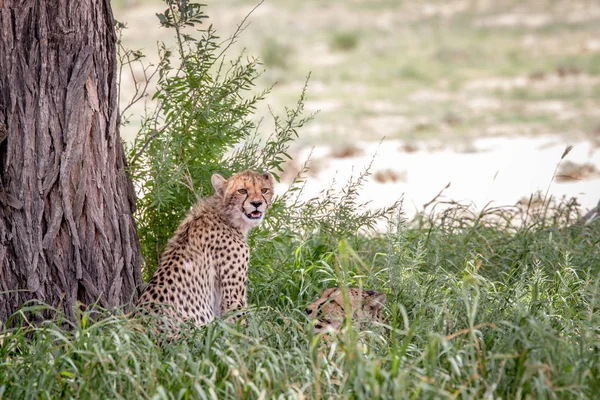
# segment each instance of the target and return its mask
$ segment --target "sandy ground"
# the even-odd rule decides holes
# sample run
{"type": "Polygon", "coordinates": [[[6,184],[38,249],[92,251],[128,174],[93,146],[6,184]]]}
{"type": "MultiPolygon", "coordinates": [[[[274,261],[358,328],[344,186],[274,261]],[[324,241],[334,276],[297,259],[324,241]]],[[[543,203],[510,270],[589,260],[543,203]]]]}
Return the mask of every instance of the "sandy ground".
{"type": "MultiPolygon", "coordinates": [[[[538,191],[557,197],[577,197],[584,210],[597,205],[600,195],[600,149],[588,140],[570,144],[574,147],[562,162],[563,165],[568,162],[578,165],[591,164],[597,171],[571,181],[553,180],[556,168],[567,145],[562,137],[550,135],[538,137],[504,138],[481,138],[472,142],[468,152],[446,149],[432,151],[426,147],[432,144],[421,143],[424,148],[406,152],[404,143],[399,140],[385,140],[381,144],[369,142],[355,143],[357,147],[365,150],[355,157],[333,158],[329,147],[315,147],[312,152],[314,168],[307,180],[303,195],[305,199],[315,196],[335,182],[335,186],[340,187],[353,175],[358,175],[373,159],[372,174],[361,195],[361,201],[370,201],[369,207],[383,207],[403,198],[404,210],[408,217],[423,209],[423,205],[429,202],[450,182],[450,187],[443,192],[443,199],[470,202],[479,210],[491,201],[494,206],[512,205],[538,191]],[[380,183],[375,179],[384,180],[388,182],[380,183]]],[[[298,156],[299,163],[308,157],[311,149],[304,149],[298,156]]],[[[278,193],[284,192],[289,184],[281,183],[277,189],[278,193]]]]}
{"type": "MultiPolygon", "coordinates": [[[[309,198],[328,188],[334,180],[340,189],[352,174],[357,175],[374,159],[370,177],[363,190],[361,200],[370,202],[369,207],[383,207],[403,197],[405,212],[410,218],[449,184],[441,199],[470,202],[480,209],[492,201],[495,206],[512,205],[539,190],[555,197],[577,197],[583,211],[597,205],[600,195],[600,127],[597,128],[600,75],[588,71],[595,58],[573,60],[573,56],[592,55],[600,51],[594,20],[600,17],[600,9],[589,2],[556,2],[551,12],[531,1],[496,9],[493,2],[477,2],[477,10],[471,10],[474,2],[457,0],[446,2],[402,2],[403,7],[362,10],[340,2],[329,4],[267,1],[252,14],[251,24],[241,37],[249,54],[259,55],[267,42],[274,38],[291,51],[290,65],[264,78],[282,80],[267,99],[272,107],[294,104],[307,72],[313,71],[306,106],[308,112],[320,110],[320,114],[300,132],[299,145],[307,145],[295,153],[291,173],[308,158],[311,143],[318,143],[312,151],[312,167],[302,196],[309,198]],[[476,54],[487,54],[479,39],[469,34],[483,26],[492,29],[489,46],[501,45],[506,53],[522,57],[524,66],[517,67],[501,57],[496,60],[516,70],[506,76],[494,76],[494,65],[472,65],[469,74],[454,74],[467,80],[451,90],[447,81],[411,80],[410,74],[396,75],[405,63],[418,70],[463,63],[468,67],[472,61],[438,60],[441,54],[462,54],[473,47],[476,54]],[[419,38],[432,27],[431,16],[449,18],[462,12],[472,29],[466,33],[451,24],[447,26],[448,40],[423,40],[421,49],[405,40],[399,48],[394,38],[419,38]],[[365,37],[355,50],[344,52],[332,50],[329,44],[340,19],[346,28],[365,37]],[[567,145],[574,145],[562,164],[570,163],[576,173],[572,181],[553,180],[556,168],[567,145]],[[385,68],[378,64],[360,63],[363,58],[374,62],[393,51],[402,51],[403,56],[386,60],[385,68]],[[381,53],[371,53],[366,43],[377,43],[381,53]],[[392,138],[380,144],[376,141],[384,135],[392,138]],[[564,66],[554,56],[568,57],[564,66]],[[375,79],[381,75],[388,76],[388,80],[375,79]],[[524,34],[515,35],[518,27],[524,34]],[[543,56],[546,64],[536,58],[543,56]]],[[[154,15],[164,9],[164,4],[148,1],[123,10],[117,17],[131,27],[124,34],[124,42],[128,48],[142,48],[151,62],[156,61],[156,40],[165,40],[172,45],[167,30],[157,27],[154,15]]],[[[223,33],[231,32],[256,4],[252,2],[208,1],[210,20],[223,33]]],[[[131,109],[132,123],[122,130],[123,137],[128,141],[134,137],[145,104],[141,101],[131,109]]],[[[131,75],[123,74],[123,93],[131,93],[133,85],[131,75]]],[[[277,189],[281,194],[289,184],[289,176],[277,189]]],[[[137,80],[142,77],[141,70],[133,68],[137,80]]]]}

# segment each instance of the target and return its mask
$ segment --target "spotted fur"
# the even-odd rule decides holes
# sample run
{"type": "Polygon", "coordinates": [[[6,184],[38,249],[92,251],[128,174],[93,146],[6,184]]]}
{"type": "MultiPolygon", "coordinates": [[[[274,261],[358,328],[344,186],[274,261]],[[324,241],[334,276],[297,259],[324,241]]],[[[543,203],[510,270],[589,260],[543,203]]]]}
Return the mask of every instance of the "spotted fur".
{"type": "Polygon", "coordinates": [[[215,173],[210,180],[216,193],[211,197],[199,201],[191,210],[170,239],[161,257],[159,266],[153,275],[138,302],[139,306],[160,314],[165,314],[179,322],[190,320],[198,326],[203,325],[220,316],[227,311],[246,307],[246,289],[249,258],[249,248],[246,242],[248,232],[262,221],[267,210],[271,205],[273,193],[273,179],[270,173],[261,174],[251,171],[243,171],[227,179],[215,173]]]}
{"type": "MultiPolygon", "coordinates": [[[[331,288],[324,290],[318,300],[312,303],[306,308],[306,312],[310,317],[315,319],[315,330],[318,332],[328,329],[339,330],[343,324],[344,319],[346,315],[345,308],[346,303],[344,297],[343,291],[339,288],[331,288]]],[[[372,321],[379,321],[381,317],[380,312],[386,301],[386,295],[382,293],[370,290],[363,290],[356,288],[349,288],[347,291],[349,303],[351,307],[350,315],[352,320],[353,325],[362,326],[365,322],[372,321]]]]}

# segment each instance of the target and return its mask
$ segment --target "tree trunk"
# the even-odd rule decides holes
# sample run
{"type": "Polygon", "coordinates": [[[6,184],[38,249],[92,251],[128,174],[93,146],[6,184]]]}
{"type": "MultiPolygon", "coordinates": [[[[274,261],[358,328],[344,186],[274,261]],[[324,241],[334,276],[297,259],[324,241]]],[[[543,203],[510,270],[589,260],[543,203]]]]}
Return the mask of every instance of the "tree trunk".
{"type": "Polygon", "coordinates": [[[132,301],[141,280],[139,243],[132,214],[135,206],[135,196],[131,182],[125,171],[125,157],[118,130],[119,120],[116,80],[117,67],[114,24],[109,0],[0,0],[0,321],[4,321],[28,300],[36,299],[61,309],[72,317],[76,302],[112,307],[132,301]]]}

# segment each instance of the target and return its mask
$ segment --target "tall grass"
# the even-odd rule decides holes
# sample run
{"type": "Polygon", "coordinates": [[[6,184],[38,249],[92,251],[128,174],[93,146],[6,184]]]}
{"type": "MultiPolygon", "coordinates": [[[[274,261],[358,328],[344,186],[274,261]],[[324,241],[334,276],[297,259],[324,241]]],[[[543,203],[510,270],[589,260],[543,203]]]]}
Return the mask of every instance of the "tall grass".
{"type": "MultiPolygon", "coordinates": [[[[151,327],[118,311],[82,312],[75,323],[58,320],[35,326],[25,322],[36,307],[23,308],[15,318],[21,318],[21,327],[5,330],[0,347],[0,398],[331,398],[594,398],[600,389],[600,224],[566,225],[558,220],[534,218],[520,225],[508,224],[498,217],[514,213],[509,210],[464,216],[468,209],[455,206],[454,213],[463,217],[450,223],[447,217],[423,217],[408,225],[400,218],[388,234],[372,237],[357,236],[333,243],[318,235],[303,243],[281,242],[277,251],[258,245],[251,264],[250,301],[253,306],[244,327],[221,320],[199,329],[184,327],[181,338],[174,340],[157,335],[151,327]],[[340,334],[315,335],[303,310],[325,286],[348,285],[384,290],[388,295],[385,323],[367,331],[355,332],[349,324],[340,334]]],[[[573,212],[572,205],[561,203],[546,212],[550,215],[573,212]]]]}

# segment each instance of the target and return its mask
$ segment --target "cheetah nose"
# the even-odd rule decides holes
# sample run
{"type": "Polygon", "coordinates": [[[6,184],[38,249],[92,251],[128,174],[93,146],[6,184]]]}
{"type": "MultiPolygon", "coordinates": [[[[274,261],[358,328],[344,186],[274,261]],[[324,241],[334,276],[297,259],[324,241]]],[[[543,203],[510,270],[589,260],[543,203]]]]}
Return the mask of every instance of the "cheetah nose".
{"type": "Polygon", "coordinates": [[[262,202],[260,201],[252,201],[254,202],[250,202],[250,204],[257,208],[261,206],[262,204],[262,202]]]}
{"type": "Polygon", "coordinates": [[[307,314],[307,315],[311,315],[313,311],[312,309],[308,308],[306,308],[305,311],[307,314]]]}

